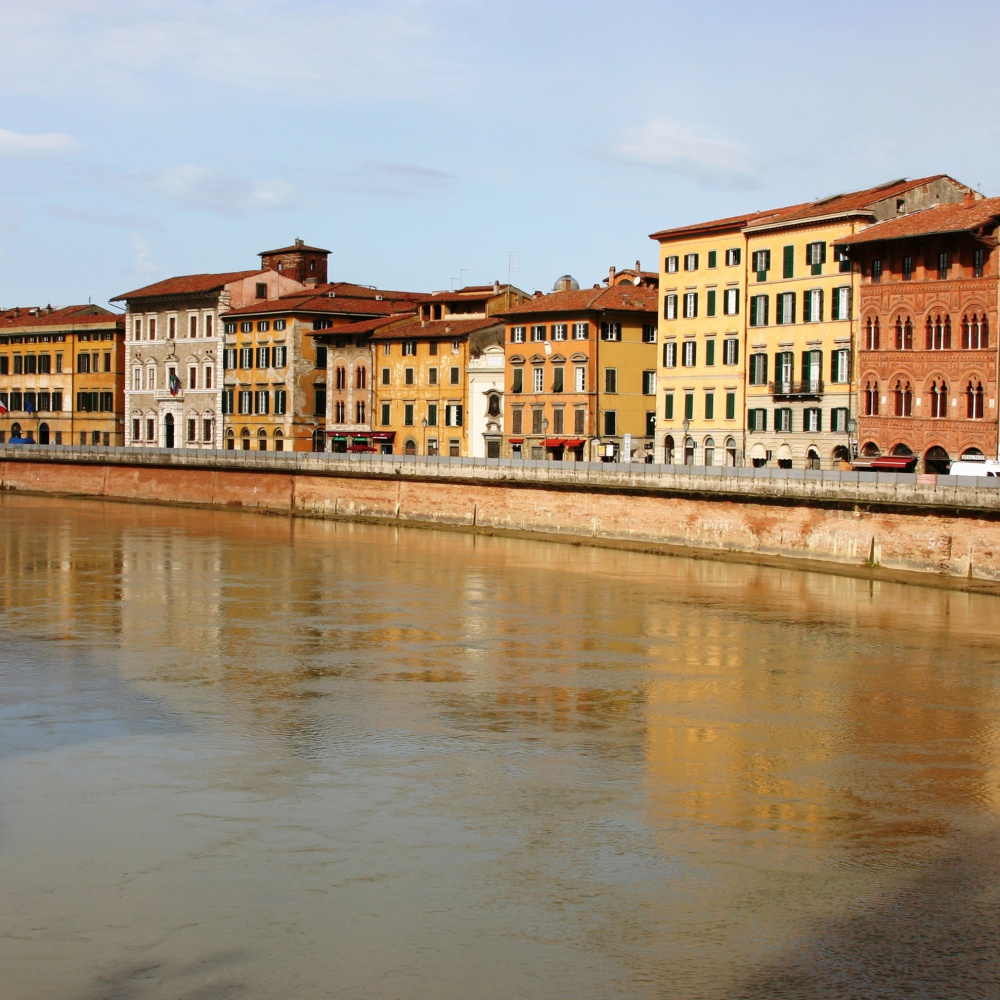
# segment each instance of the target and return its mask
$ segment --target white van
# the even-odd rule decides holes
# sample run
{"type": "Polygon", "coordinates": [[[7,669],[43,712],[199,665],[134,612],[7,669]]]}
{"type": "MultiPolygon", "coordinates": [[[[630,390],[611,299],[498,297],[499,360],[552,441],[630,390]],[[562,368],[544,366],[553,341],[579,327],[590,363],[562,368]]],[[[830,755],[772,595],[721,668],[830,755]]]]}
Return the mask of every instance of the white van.
{"type": "Polygon", "coordinates": [[[960,460],[952,463],[949,470],[949,475],[956,476],[983,477],[1000,477],[1000,462],[994,461],[964,461],[960,460]]]}

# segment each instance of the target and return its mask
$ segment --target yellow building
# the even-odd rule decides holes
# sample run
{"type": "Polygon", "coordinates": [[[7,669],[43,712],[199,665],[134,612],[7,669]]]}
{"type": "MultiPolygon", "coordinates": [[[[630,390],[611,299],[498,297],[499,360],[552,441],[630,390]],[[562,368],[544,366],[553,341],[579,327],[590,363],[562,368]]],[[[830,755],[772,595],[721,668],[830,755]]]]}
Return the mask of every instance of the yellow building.
{"type": "Polygon", "coordinates": [[[669,464],[709,465],[743,465],[744,433],[746,250],[743,228],[775,216],[775,210],[720,219],[651,234],[660,246],[659,340],[661,344],[657,366],[656,460],[669,464]]]}
{"type": "Polygon", "coordinates": [[[856,365],[858,333],[856,300],[858,277],[849,261],[834,249],[832,243],[880,221],[940,204],[961,201],[969,189],[945,175],[910,181],[899,181],[823,199],[748,223],[743,230],[746,239],[747,325],[746,452],[748,464],[786,468],[832,468],[851,457],[853,447],[851,435],[857,413],[856,365]]]}
{"type": "Polygon", "coordinates": [[[0,442],[20,437],[40,444],[122,446],[125,442],[124,411],[124,318],[93,304],[56,308],[10,309],[0,313],[0,442]]]}

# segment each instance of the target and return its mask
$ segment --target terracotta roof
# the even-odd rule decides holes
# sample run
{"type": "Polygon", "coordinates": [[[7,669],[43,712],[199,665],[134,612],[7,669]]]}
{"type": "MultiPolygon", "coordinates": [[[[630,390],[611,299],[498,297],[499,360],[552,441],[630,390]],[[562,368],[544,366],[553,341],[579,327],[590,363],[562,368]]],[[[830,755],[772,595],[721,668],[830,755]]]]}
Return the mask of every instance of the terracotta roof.
{"type": "Polygon", "coordinates": [[[352,282],[340,281],[321,286],[323,291],[333,291],[337,294],[352,295],[359,298],[373,298],[392,299],[398,301],[414,302],[426,297],[426,293],[420,292],[381,289],[374,286],[358,284],[352,282]]]}
{"type": "Polygon", "coordinates": [[[247,316],[302,313],[315,314],[351,315],[360,317],[371,316],[385,316],[399,311],[400,303],[390,300],[337,295],[332,297],[327,293],[320,293],[310,290],[306,292],[289,294],[276,299],[269,299],[225,312],[223,318],[247,316]]]}
{"type": "Polygon", "coordinates": [[[82,304],[53,309],[52,307],[12,308],[0,312],[0,330],[27,327],[51,327],[84,325],[97,326],[124,325],[124,316],[92,304],[82,304]]]}
{"type": "Polygon", "coordinates": [[[353,335],[370,333],[380,328],[414,318],[414,314],[410,312],[392,314],[388,316],[370,318],[341,324],[321,330],[309,331],[304,331],[307,335],[319,337],[353,335]]]}
{"type": "Polygon", "coordinates": [[[270,255],[287,253],[302,252],[320,253],[329,255],[331,251],[302,244],[295,244],[290,246],[261,252],[257,255],[262,257],[270,255]]]}
{"type": "Polygon", "coordinates": [[[586,289],[560,291],[537,297],[502,313],[506,318],[546,313],[581,313],[589,311],[620,311],[657,312],[657,294],[656,288],[630,285],[615,285],[586,289]]]}
{"type": "Polygon", "coordinates": [[[201,274],[173,277],[114,297],[110,301],[117,301],[146,298],[205,293],[221,289],[227,284],[258,274],[269,273],[258,269],[217,274],[201,274]]]}
{"type": "Polygon", "coordinates": [[[385,327],[373,333],[372,340],[424,340],[431,339],[438,340],[462,338],[480,330],[503,326],[503,322],[494,316],[484,319],[450,319],[423,323],[417,319],[397,326],[385,327]]]}
{"type": "Polygon", "coordinates": [[[940,174],[912,180],[900,179],[869,188],[826,197],[782,212],[776,220],[764,220],[747,225],[768,225],[771,221],[780,224],[853,212],[863,212],[878,202],[944,178],[948,175],[940,174]]]}
{"type": "Polygon", "coordinates": [[[465,301],[469,299],[481,299],[488,298],[505,293],[509,289],[516,292],[520,291],[510,284],[501,284],[495,289],[494,285],[468,286],[453,290],[441,290],[428,293],[424,296],[424,300],[432,300],[440,302],[449,301],[465,301]]]}
{"type": "Polygon", "coordinates": [[[877,223],[857,234],[834,241],[839,246],[854,245],[937,234],[974,231],[994,224],[1000,219],[1000,197],[969,202],[940,205],[877,223]]]}
{"type": "Polygon", "coordinates": [[[779,208],[750,212],[739,215],[664,230],[651,234],[650,238],[658,240],[668,238],[697,234],[703,231],[707,232],[731,230],[739,230],[747,226],[762,224],[770,218],[798,209],[802,205],[795,205],[779,208]]]}

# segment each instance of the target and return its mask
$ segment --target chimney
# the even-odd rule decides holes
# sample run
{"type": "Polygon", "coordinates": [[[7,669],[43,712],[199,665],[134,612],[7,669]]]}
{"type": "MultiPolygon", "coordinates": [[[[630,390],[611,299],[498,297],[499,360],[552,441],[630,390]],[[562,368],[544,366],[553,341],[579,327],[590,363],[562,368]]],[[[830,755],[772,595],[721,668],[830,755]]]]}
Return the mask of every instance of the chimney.
{"type": "Polygon", "coordinates": [[[498,280],[494,280],[493,287],[493,293],[498,294],[500,290],[500,284],[498,280]]]}
{"type": "Polygon", "coordinates": [[[639,260],[636,260],[635,265],[635,269],[637,273],[637,274],[641,272],[641,265],[639,260]]]}
{"type": "Polygon", "coordinates": [[[316,288],[318,283],[318,278],[314,277],[307,277],[304,282],[305,286],[309,288],[316,288]]]}
{"type": "Polygon", "coordinates": [[[965,193],[963,201],[963,205],[971,205],[975,203],[977,199],[976,192],[970,188],[965,193]]]}
{"type": "Polygon", "coordinates": [[[607,281],[610,288],[614,283],[615,274],[616,270],[614,266],[610,266],[609,269],[609,273],[607,281]]]}
{"type": "Polygon", "coordinates": [[[543,293],[541,290],[535,290],[533,296],[534,298],[538,298],[542,297],[543,293]]]}

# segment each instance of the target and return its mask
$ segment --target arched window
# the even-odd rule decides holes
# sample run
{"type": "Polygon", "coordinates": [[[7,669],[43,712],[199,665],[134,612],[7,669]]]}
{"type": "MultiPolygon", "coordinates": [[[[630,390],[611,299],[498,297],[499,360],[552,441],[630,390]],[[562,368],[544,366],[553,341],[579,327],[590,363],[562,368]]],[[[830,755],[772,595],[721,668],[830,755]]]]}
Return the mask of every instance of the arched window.
{"type": "Polygon", "coordinates": [[[897,350],[913,350],[913,330],[912,321],[908,315],[905,320],[901,317],[897,318],[895,329],[895,346],[897,350]]]}
{"type": "Polygon", "coordinates": [[[250,450],[250,433],[248,429],[244,429],[241,433],[241,450],[250,450]]]}
{"type": "Polygon", "coordinates": [[[274,450],[277,452],[282,452],[284,443],[283,438],[283,434],[280,429],[276,429],[274,433],[274,450]]]}
{"type": "Polygon", "coordinates": [[[863,411],[865,416],[873,416],[879,414],[879,388],[878,383],[869,381],[865,385],[863,392],[863,411]]]}
{"type": "Polygon", "coordinates": [[[364,400],[356,401],[355,407],[356,411],[355,416],[356,423],[360,424],[364,424],[366,420],[366,404],[364,400]]]}
{"type": "Polygon", "coordinates": [[[951,330],[950,317],[937,314],[927,317],[925,333],[927,350],[949,350],[951,346],[951,330]]]}
{"type": "Polygon", "coordinates": [[[863,447],[861,451],[865,457],[878,457],[880,454],[880,450],[878,446],[875,442],[867,442],[863,447]]]}
{"type": "Polygon", "coordinates": [[[355,387],[359,389],[365,389],[367,382],[367,370],[364,366],[356,368],[355,373],[355,387]]]}
{"type": "Polygon", "coordinates": [[[947,386],[943,379],[940,382],[936,380],[932,383],[930,391],[931,399],[931,414],[932,418],[943,418],[947,417],[947,407],[948,403],[947,394],[947,386]]]}
{"type": "Polygon", "coordinates": [[[912,415],[912,388],[909,382],[904,383],[898,380],[894,389],[895,415],[898,417],[908,417],[912,415]]]}
{"type": "Polygon", "coordinates": [[[967,417],[970,419],[982,419],[984,414],[983,403],[983,385],[977,380],[974,384],[971,380],[968,384],[966,392],[967,402],[967,417]]]}
{"type": "Polygon", "coordinates": [[[725,442],[726,464],[729,467],[735,467],[737,458],[737,448],[735,439],[732,437],[728,437],[725,442]]]}
{"type": "Polygon", "coordinates": [[[664,441],[664,464],[672,465],[674,461],[675,442],[672,435],[667,435],[664,441]]]}
{"type": "Polygon", "coordinates": [[[866,350],[872,351],[876,351],[880,349],[880,327],[878,318],[869,317],[866,324],[866,350]]]}
{"type": "Polygon", "coordinates": [[[807,455],[806,466],[808,469],[817,470],[821,468],[821,463],[819,453],[813,448],[809,448],[807,455]]]}
{"type": "Polygon", "coordinates": [[[962,326],[962,348],[975,350],[989,348],[988,321],[985,313],[981,316],[974,314],[970,317],[963,315],[962,326]]]}
{"type": "Polygon", "coordinates": [[[703,466],[714,466],[714,453],[715,451],[714,440],[711,436],[705,439],[703,446],[703,466]]]}
{"type": "Polygon", "coordinates": [[[346,403],[342,400],[337,400],[334,405],[334,422],[340,424],[345,423],[346,403]]]}
{"type": "Polygon", "coordinates": [[[225,446],[227,450],[235,450],[235,439],[234,432],[230,428],[226,433],[226,437],[225,446]]]}
{"type": "Polygon", "coordinates": [[[417,451],[416,440],[409,438],[405,441],[403,454],[408,455],[416,455],[417,451]]]}
{"type": "Polygon", "coordinates": [[[335,388],[339,390],[345,389],[347,384],[346,377],[346,368],[342,366],[338,366],[335,370],[335,388]]]}
{"type": "Polygon", "coordinates": [[[689,437],[686,437],[684,445],[684,465],[694,465],[695,451],[695,443],[693,439],[689,437]]]}
{"type": "Polygon", "coordinates": [[[497,393],[491,393],[488,395],[487,414],[495,417],[500,415],[500,395],[497,393]]]}
{"type": "Polygon", "coordinates": [[[258,433],[258,451],[264,451],[268,450],[268,445],[267,432],[262,428],[258,433]]]}

